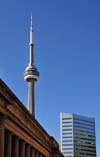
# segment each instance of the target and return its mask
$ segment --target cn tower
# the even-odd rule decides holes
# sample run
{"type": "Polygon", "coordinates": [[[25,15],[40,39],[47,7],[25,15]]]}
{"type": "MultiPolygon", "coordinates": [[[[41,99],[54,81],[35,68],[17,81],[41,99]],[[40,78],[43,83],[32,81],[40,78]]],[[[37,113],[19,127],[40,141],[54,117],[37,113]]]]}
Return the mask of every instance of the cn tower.
{"type": "Polygon", "coordinates": [[[27,83],[28,82],[29,87],[28,88],[28,109],[31,114],[35,117],[35,110],[34,95],[34,83],[38,81],[39,79],[39,71],[38,73],[36,66],[35,68],[34,59],[34,50],[33,35],[33,25],[32,12],[31,14],[31,22],[30,37],[30,41],[29,45],[30,47],[30,61],[29,65],[26,69],[24,73],[24,79],[27,83]]]}

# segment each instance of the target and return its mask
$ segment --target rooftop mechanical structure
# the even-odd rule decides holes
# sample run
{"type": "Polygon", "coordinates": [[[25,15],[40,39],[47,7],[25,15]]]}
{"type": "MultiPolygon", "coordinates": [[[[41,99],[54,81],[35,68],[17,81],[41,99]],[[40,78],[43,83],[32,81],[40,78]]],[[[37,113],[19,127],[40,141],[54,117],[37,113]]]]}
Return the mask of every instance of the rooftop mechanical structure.
{"type": "Polygon", "coordinates": [[[24,79],[27,83],[28,82],[29,85],[28,90],[28,109],[33,116],[35,117],[35,105],[34,101],[35,103],[34,98],[34,83],[38,81],[39,79],[39,73],[36,67],[35,68],[34,59],[34,50],[33,35],[33,25],[32,12],[31,15],[31,22],[30,37],[30,44],[29,42],[30,49],[30,61],[29,65],[26,69],[24,73],[24,79]]]}

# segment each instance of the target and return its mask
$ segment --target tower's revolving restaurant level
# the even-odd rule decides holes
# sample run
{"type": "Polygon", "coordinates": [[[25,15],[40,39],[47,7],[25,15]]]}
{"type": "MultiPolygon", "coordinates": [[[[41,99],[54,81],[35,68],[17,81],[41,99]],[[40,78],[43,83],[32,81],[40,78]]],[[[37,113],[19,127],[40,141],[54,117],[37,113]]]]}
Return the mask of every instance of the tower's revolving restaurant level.
{"type": "Polygon", "coordinates": [[[36,83],[39,79],[39,73],[36,68],[37,67],[27,67],[25,72],[24,73],[24,80],[28,82],[30,82],[30,80],[34,79],[34,80],[36,83]]]}

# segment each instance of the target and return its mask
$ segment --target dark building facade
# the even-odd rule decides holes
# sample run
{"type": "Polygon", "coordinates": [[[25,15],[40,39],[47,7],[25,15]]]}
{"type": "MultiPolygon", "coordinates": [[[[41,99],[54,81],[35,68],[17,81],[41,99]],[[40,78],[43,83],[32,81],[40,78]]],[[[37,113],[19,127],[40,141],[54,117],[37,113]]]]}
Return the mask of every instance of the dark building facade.
{"type": "Polygon", "coordinates": [[[55,139],[49,135],[34,117],[25,107],[20,101],[7,86],[0,78],[0,157],[64,157],[62,153],[59,150],[59,145],[55,139]]]}

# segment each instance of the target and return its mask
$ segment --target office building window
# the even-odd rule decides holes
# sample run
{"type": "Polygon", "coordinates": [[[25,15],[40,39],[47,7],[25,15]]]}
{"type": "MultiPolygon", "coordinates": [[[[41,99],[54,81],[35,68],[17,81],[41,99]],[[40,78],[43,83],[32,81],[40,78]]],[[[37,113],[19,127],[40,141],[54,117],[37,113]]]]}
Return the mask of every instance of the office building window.
{"type": "Polygon", "coordinates": [[[72,146],[72,144],[62,144],[62,146],[72,146]]]}
{"type": "Polygon", "coordinates": [[[81,119],[75,118],[73,119],[76,120],[80,120],[78,121],[88,122],[94,124],[94,122],[81,119]]]}
{"type": "Polygon", "coordinates": [[[64,125],[61,127],[72,127],[72,125],[64,125]]]}
{"type": "Polygon", "coordinates": [[[72,140],[62,140],[62,142],[72,142],[72,140]]]}
{"type": "Polygon", "coordinates": [[[62,133],[62,135],[68,135],[73,133],[71,132],[69,133],[62,133]]]}
{"type": "Polygon", "coordinates": [[[65,137],[61,137],[64,138],[72,138],[72,136],[63,136],[65,137]]]}
{"type": "Polygon", "coordinates": [[[73,118],[62,118],[62,120],[71,120],[73,118]]]}

